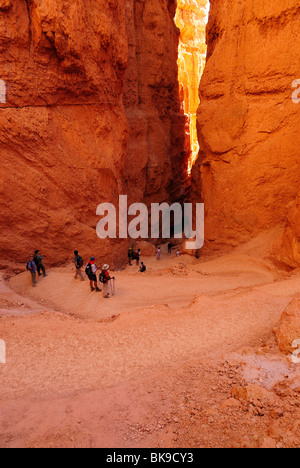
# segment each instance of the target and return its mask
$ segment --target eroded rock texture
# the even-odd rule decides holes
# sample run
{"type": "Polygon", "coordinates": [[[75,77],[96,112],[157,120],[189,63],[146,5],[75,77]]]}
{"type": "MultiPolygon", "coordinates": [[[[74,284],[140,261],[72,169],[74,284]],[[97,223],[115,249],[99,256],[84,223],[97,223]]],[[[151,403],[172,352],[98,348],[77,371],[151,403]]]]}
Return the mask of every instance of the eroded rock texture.
{"type": "MultiPolygon", "coordinates": [[[[97,239],[95,231],[97,205],[107,199],[115,201],[124,186],[120,175],[125,163],[127,139],[127,125],[122,102],[122,89],[127,60],[127,39],[125,25],[125,10],[123,4],[117,0],[101,1],[16,0],[0,11],[0,43],[1,79],[7,83],[7,101],[0,110],[1,176],[0,180],[1,256],[22,260],[34,249],[39,248],[46,254],[46,263],[55,263],[65,260],[75,248],[80,249],[83,255],[93,254],[101,257],[107,246],[97,239]]],[[[115,253],[109,260],[117,262],[121,247],[114,247],[115,253]]]]}
{"type": "MultiPolygon", "coordinates": [[[[294,353],[300,346],[298,346],[300,338],[300,298],[298,297],[293,300],[286,309],[283,314],[280,321],[279,326],[275,334],[278,346],[283,353],[290,354],[294,353]]],[[[296,357],[298,356],[299,352],[296,357]]]]}
{"type": "Polygon", "coordinates": [[[295,201],[290,204],[288,208],[288,216],[285,225],[285,229],[283,237],[280,245],[278,250],[277,248],[277,257],[280,262],[289,266],[295,268],[299,267],[300,263],[300,191],[295,201]]]}
{"type": "Polygon", "coordinates": [[[130,133],[124,177],[127,183],[130,199],[135,201],[158,202],[181,199],[188,183],[186,179],[188,154],[185,150],[185,116],[180,107],[177,60],[178,56],[178,37],[179,33],[174,23],[176,2],[164,0],[126,0],[127,24],[129,47],[129,60],[125,79],[124,100],[130,133]]]}
{"type": "Polygon", "coordinates": [[[6,84],[6,102],[0,105],[0,142],[1,164],[0,189],[0,211],[1,223],[0,256],[22,261],[36,248],[43,250],[47,258],[46,263],[54,264],[66,260],[74,249],[79,249],[84,257],[92,254],[116,266],[122,265],[126,257],[127,242],[99,241],[95,229],[98,220],[96,210],[98,204],[108,201],[117,204],[119,194],[129,193],[134,202],[153,197],[162,201],[181,189],[180,173],[187,160],[182,150],[184,138],[184,120],[180,112],[176,66],[178,34],[174,24],[175,2],[165,0],[129,1],[115,0],[0,0],[0,77],[6,84]]]}
{"type": "Polygon", "coordinates": [[[300,6],[298,0],[271,0],[267,2],[251,1],[212,0],[207,36],[208,42],[208,60],[200,87],[201,102],[198,114],[198,124],[201,153],[193,172],[193,183],[195,198],[204,200],[206,207],[206,240],[212,244],[223,244],[236,245],[267,228],[284,222],[289,217],[285,239],[289,244],[286,255],[292,263],[299,262],[299,224],[296,217],[299,212],[299,201],[295,202],[299,189],[300,177],[299,136],[300,106],[292,102],[292,84],[300,75],[300,37],[299,32],[300,6]]]}

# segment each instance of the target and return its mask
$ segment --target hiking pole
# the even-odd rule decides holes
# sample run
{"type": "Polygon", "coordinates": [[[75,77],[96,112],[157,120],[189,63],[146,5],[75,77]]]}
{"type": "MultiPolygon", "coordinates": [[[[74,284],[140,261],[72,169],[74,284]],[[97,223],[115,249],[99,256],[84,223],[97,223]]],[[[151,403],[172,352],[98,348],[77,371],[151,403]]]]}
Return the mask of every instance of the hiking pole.
{"type": "Polygon", "coordinates": [[[110,282],[111,292],[112,296],[115,296],[115,277],[111,277],[113,278],[110,278],[110,282]]]}

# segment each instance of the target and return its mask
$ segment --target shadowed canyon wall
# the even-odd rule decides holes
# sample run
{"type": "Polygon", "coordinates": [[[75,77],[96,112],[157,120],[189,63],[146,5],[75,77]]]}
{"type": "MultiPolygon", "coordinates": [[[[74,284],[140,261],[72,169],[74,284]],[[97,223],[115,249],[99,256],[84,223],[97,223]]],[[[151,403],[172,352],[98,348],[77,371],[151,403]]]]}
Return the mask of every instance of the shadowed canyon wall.
{"type": "Polygon", "coordinates": [[[193,192],[196,199],[203,199],[206,207],[206,243],[213,245],[237,245],[266,229],[281,223],[286,223],[285,239],[277,254],[286,263],[299,266],[300,254],[299,196],[300,171],[299,143],[300,106],[292,101],[292,83],[300,77],[300,37],[299,33],[300,5],[298,0],[271,0],[267,2],[256,0],[212,0],[207,34],[208,50],[208,59],[200,87],[201,102],[198,113],[198,131],[200,146],[200,156],[193,170],[193,192]]]}
{"type": "Polygon", "coordinates": [[[115,266],[123,264],[126,258],[127,242],[101,241],[96,237],[96,209],[99,203],[110,201],[117,204],[119,194],[129,193],[134,201],[152,200],[165,201],[182,190],[180,175],[186,169],[187,163],[184,151],[184,118],[181,113],[178,94],[177,63],[178,32],[174,24],[175,2],[168,0],[127,1],[119,0],[0,0],[0,79],[6,83],[6,101],[0,105],[0,144],[1,164],[0,187],[0,214],[1,222],[0,253],[2,258],[24,261],[34,249],[39,248],[46,254],[48,264],[65,261],[76,247],[85,256],[93,254],[115,266]]]}
{"type": "Polygon", "coordinates": [[[124,101],[130,134],[124,175],[127,183],[129,196],[132,201],[143,201],[147,203],[183,199],[188,182],[186,178],[188,160],[188,155],[185,151],[185,117],[180,107],[177,58],[178,54],[178,37],[179,33],[174,23],[176,2],[163,0],[126,0],[127,25],[129,48],[129,59],[125,78],[124,101]]]}

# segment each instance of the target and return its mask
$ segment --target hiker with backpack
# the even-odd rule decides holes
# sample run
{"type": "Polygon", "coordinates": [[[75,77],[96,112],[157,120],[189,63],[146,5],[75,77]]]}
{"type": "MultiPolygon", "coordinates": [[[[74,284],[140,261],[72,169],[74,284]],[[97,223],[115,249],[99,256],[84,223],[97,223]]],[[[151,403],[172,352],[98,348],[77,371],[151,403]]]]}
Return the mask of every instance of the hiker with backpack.
{"type": "Polygon", "coordinates": [[[91,257],[89,262],[86,267],[85,271],[90,281],[90,284],[91,292],[96,291],[96,292],[100,292],[102,290],[98,288],[97,279],[96,272],[97,274],[97,267],[95,263],[95,257],[91,257]]]}
{"type": "Polygon", "coordinates": [[[139,266],[140,262],[140,260],[141,252],[139,248],[138,250],[134,252],[133,256],[133,260],[136,260],[136,265],[139,266]]]}
{"type": "Polygon", "coordinates": [[[99,277],[100,282],[103,284],[103,294],[104,298],[109,298],[109,281],[111,280],[109,272],[109,265],[104,265],[102,269],[102,271],[99,277]]]}
{"type": "Polygon", "coordinates": [[[134,254],[133,249],[134,248],[129,248],[128,252],[128,256],[129,266],[132,266],[132,262],[134,254]]]}
{"type": "Polygon", "coordinates": [[[159,246],[156,253],[156,257],[159,262],[161,258],[161,250],[159,246]]]}
{"type": "Polygon", "coordinates": [[[37,269],[36,265],[34,261],[34,257],[35,256],[31,255],[28,262],[26,267],[29,272],[31,273],[32,283],[33,287],[35,287],[37,286],[36,277],[36,273],[37,269]]]}
{"type": "Polygon", "coordinates": [[[81,280],[81,281],[85,281],[84,274],[83,276],[82,270],[84,263],[82,257],[80,256],[78,251],[74,251],[75,259],[74,258],[75,268],[75,278],[76,280],[79,276],[81,280]]]}
{"type": "Polygon", "coordinates": [[[41,255],[39,255],[39,250],[35,250],[34,257],[33,259],[37,269],[38,276],[42,276],[42,274],[43,272],[43,277],[47,277],[46,270],[43,264],[43,256],[41,255]],[[42,273],[41,272],[42,270],[42,273]]]}

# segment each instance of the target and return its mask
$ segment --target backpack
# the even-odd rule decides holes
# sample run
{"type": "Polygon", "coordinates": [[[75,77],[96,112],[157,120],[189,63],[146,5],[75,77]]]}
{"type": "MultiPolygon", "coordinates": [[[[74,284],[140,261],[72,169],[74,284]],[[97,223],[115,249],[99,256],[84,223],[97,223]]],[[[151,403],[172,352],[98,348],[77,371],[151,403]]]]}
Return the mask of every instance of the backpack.
{"type": "Polygon", "coordinates": [[[36,266],[40,265],[42,263],[43,257],[44,256],[36,255],[35,254],[33,261],[35,262],[36,266]]]}
{"type": "Polygon", "coordinates": [[[33,268],[33,263],[30,261],[28,261],[26,265],[26,269],[31,272],[33,268]],[[29,264],[31,264],[31,267],[29,267],[29,264]]]}
{"type": "Polygon", "coordinates": [[[82,267],[84,262],[83,261],[82,257],[80,256],[78,256],[77,259],[77,267],[80,268],[82,267]]]}
{"type": "Polygon", "coordinates": [[[92,267],[90,263],[88,264],[87,265],[85,271],[86,275],[89,276],[91,275],[92,271],[92,267]]]}
{"type": "Polygon", "coordinates": [[[99,281],[104,284],[105,282],[106,284],[106,277],[105,272],[101,272],[99,276],[99,281]]]}

